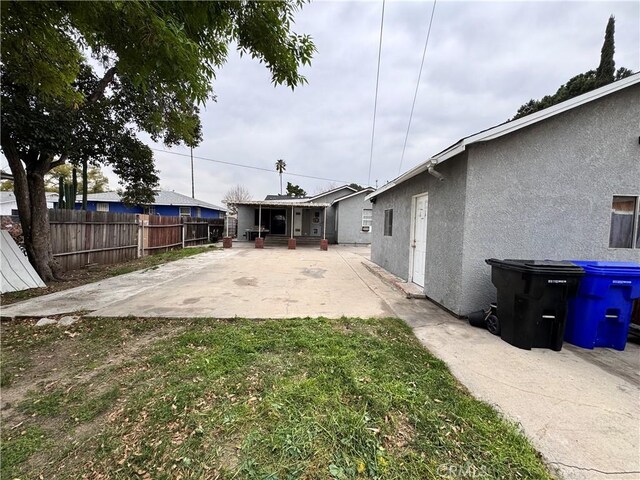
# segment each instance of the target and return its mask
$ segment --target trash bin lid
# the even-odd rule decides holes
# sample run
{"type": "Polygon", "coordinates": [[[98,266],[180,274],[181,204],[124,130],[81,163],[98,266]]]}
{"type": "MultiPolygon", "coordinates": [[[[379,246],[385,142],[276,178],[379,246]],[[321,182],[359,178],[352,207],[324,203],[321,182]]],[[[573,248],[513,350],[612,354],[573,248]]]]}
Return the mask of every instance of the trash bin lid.
{"type": "Polygon", "coordinates": [[[507,259],[503,260],[493,258],[485,260],[486,263],[493,266],[509,270],[513,270],[522,272],[540,274],[583,275],[584,271],[582,267],[567,261],[540,260],[507,259]]]}
{"type": "Polygon", "coordinates": [[[607,275],[640,277],[640,264],[633,262],[620,262],[598,261],[586,261],[572,260],[571,263],[584,268],[585,272],[592,275],[607,275]]]}

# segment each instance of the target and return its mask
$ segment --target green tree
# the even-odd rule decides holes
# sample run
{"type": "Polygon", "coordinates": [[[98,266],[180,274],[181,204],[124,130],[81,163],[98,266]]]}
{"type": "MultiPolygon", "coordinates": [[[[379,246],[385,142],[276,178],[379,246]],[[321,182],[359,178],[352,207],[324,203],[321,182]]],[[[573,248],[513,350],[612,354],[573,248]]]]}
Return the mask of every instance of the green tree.
{"type": "Polygon", "coordinates": [[[565,84],[561,85],[553,95],[547,95],[539,100],[532,99],[518,108],[516,115],[511,120],[517,119],[544,109],[578,96],[610,83],[627,77],[633,74],[632,70],[622,67],[615,72],[615,63],[613,59],[614,49],[614,38],[615,20],[612,15],[608,21],[605,34],[605,39],[601,51],[601,55],[600,64],[597,70],[591,70],[577,75],[568,80],[565,84]]]}
{"type": "MultiPolygon", "coordinates": [[[[121,97],[126,94],[127,86],[113,78],[108,93],[78,108],[69,108],[64,102],[40,98],[30,93],[27,87],[11,82],[11,76],[5,73],[2,65],[3,83],[0,98],[2,102],[0,141],[14,177],[14,188],[27,254],[31,263],[45,281],[58,277],[57,264],[54,260],[51,249],[46,197],[45,177],[51,169],[67,164],[78,165],[82,163],[82,159],[91,158],[93,163],[110,164],[125,189],[127,198],[143,203],[152,198],[158,181],[153,161],[152,151],[137,138],[134,128],[135,118],[126,103],[122,104],[121,97]]],[[[86,95],[98,88],[101,81],[86,64],[81,70],[74,86],[86,95]]]]}
{"type": "Polygon", "coordinates": [[[302,189],[299,185],[295,185],[289,182],[287,182],[286,193],[286,195],[294,197],[305,197],[306,195],[306,191],[302,189]]]}
{"type": "MultiPolygon", "coordinates": [[[[57,192],[59,179],[61,176],[67,184],[72,181],[72,171],[74,166],[70,164],[66,164],[55,168],[46,174],[45,179],[45,189],[49,192],[57,192]]],[[[98,166],[93,166],[88,168],[87,177],[87,193],[102,193],[109,190],[109,180],[98,166]]],[[[83,190],[83,180],[78,180],[78,190],[83,190]]]]}
{"type": "Polygon", "coordinates": [[[286,169],[286,163],[284,160],[280,159],[278,160],[277,160],[275,164],[276,170],[279,174],[280,184],[280,195],[284,194],[283,193],[282,188],[282,175],[283,173],[286,169]]]}
{"type": "Polygon", "coordinates": [[[615,63],[614,59],[615,45],[614,46],[615,19],[611,14],[606,27],[604,41],[601,51],[600,63],[596,71],[596,86],[599,87],[605,85],[614,81],[615,73],[615,63]]]}
{"type": "Polygon", "coordinates": [[[2,106],[1,145],[14,177],[14,186],[29,259],[46,282],[58,276],[58,267],[52,256],[45,195],[44,177],[51,169],[69,162],[79,165],[83,159],[91,159],[92,164],[109,163],[122,182],[124,199],[130,203],[141,203],[151,198],[158,182],[151,150],[136,138],[136,131],[145,131],[155,140],[170,145],[182,142],[190,146],[197,145],[201,138],[198,106],[213,98],[212,83],[217,71],[226,61],[230,44],[235,44],[241,55],[248,55],[264,64],[271,73],[272,82],[293,88],[306,82],[299,70],[301,65],[309,64],[315,48],[309,36],[292,33],[293,16],[303,3],[250,1],[238,2],[161,2],[134,0],[125,2],[31,2],[5,1],[0,3],[2,70],[2,106]],[[85,53],[94,58],[92,65],[85,61],[85,53]]]}

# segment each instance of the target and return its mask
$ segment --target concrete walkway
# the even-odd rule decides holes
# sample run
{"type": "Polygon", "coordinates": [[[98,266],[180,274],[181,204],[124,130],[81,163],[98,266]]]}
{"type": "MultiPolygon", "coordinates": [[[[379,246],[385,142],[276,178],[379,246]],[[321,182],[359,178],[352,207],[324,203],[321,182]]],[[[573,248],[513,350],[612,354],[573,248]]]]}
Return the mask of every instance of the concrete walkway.
{"type": "Polygon", "coordinates": [[[560,352],[544,349],[523,350],[513,347],[485,330],[471,326],[465,321],[456,319],[427,300],[408,300],[397,294],[397,279],[371,263],[369,268],[385,279],[390,288],[379,291],[396,315],[410,325],[418,339],[435,355],[446,362],[453,374],[475,397],[485,401],[519,424],[550,465],[564,478],[569,480],[640,479],[640,345],[636,342],[629,342],[624,352],[607,349],[584,350],[566,343],[560,352]]]}
{"type": "Polygon", "coordinates": [[[315,248],[254,250],[250,245],[235,244],[232,250],[210,252],[164,265],[19,303],[2,309],[1,316],[45,316],[84,310],[96,316],[137,316],[282,318],[314,316],[339,317],[373,317],[396,316],[405,320],[413,329],[419,340],[434,354],[446,362],[455,376],[477,397],[493,405],[507,417],[517,422],[550,464],[566,479],[640,479],[640,346],[631,343],[624,352],[601,349],[589,351],[566,345],[561,352],[538,349],[526,351],[512,347],[484,330],[472,327],[464,321],[456,319],[424,299],[410,299],[398,289],[398,280],[368,262],[369,249],[361,247],[330,246],[328,253],[315,248]]]}

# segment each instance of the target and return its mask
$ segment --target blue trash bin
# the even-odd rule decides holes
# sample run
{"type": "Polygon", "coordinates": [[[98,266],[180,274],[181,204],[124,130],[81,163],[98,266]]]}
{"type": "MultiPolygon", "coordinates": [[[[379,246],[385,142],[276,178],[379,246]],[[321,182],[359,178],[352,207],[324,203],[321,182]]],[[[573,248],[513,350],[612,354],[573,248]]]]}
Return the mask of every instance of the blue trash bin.
{"type": "Polygon", "coordinates": [[[564,340],[570,343],[585,348],[603,347],[624,350],[626,343],[634,300],[640,297],[640,264],[627,262],[570,261],[576,265],[583,267],[585,274],[579,287],[577,295],[568,301],[568,312],[564,340]]]}

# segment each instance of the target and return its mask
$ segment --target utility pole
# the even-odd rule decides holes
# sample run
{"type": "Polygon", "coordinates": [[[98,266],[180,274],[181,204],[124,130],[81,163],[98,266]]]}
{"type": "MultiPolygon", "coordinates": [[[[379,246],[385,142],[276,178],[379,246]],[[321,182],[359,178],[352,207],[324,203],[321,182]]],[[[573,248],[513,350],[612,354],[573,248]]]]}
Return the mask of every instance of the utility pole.
{"type": "Polygon", "coordinates": [[[193,147],[190,147],[191,170],[191,182],[192,198],[195,198],[194,187],[194,173],[193,154],[193,147]]]}

